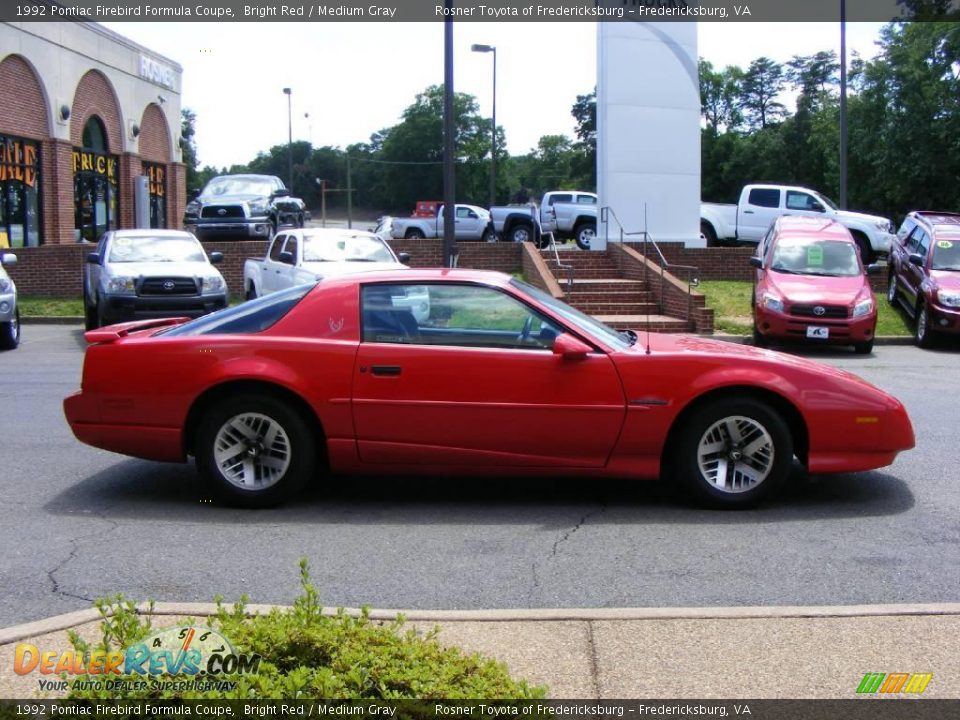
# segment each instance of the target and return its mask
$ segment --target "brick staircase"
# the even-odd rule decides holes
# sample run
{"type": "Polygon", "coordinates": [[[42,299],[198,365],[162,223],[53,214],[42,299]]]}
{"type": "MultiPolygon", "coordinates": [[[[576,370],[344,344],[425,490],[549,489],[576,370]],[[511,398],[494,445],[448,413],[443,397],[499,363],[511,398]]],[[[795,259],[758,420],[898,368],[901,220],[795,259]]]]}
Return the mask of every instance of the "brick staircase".
{"type": "MultiPolygon", "coordinates": [[[[574,277],[572,291],[566,301],[571,305],[616,329],[650,330],[656,332],[685,332],[689,329],[686,320],[659,314],[657,299],[642,280],[624,279],[616,265],[606,252],[565,250],[558,253],[562,264],[574,266],[574,277]]],[[[549,269],[563,290],[567,290],[568,275],[566,269],[558,269],[552,251],[543,251],[542,255],[549,269]]]]}

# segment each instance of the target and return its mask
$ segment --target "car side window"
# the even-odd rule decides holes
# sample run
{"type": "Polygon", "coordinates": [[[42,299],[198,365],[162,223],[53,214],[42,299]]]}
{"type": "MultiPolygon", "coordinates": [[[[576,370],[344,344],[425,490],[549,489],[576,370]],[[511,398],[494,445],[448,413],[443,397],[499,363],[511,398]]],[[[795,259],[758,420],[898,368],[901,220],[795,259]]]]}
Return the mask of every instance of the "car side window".
{"type": "Polygon", "coordinates": [[[906,218],[901,225],[901,226],[897,233],[897,237],[901,243],[904,243],[907,237],[916,226],[915,222],[910,218],[906,218]]]}
{"type": "Polygon", "coordinates": [[[762,260],[766,258],[771,246],[771,242],[774,234],[774,228],[772,225],[764,237],[757,254],[762,260]]]}
{"type": "Polygon", "coordinates": [[[918,232],[916,234],[916,238],[917,244],[915,252],[924,257],[926,257],[929,246],[929,237],[923,230],[918,228],[918,232]]]}
{"type": "Polygon", "coordinates": [[[810,211],[816,210],[819,204],[814,197],[806,193],[795,191],[787,191],[786,202],[786,208],[795,210],[810,211]]]}
{"type": "Polygon", "coordinates": [[[761,207],[778,208],[780,200],[780,190],[773,188],[753,188],[748,195],[748,203],[757,206],[761,207]]]}
{"type": "Polygon", "coordinates": [[[282,234],[276,236],[270,249],[269,257],[273,261],[280,262],[279,256],[282,251],[286,235],[282,234]]]}
{"type": "Polygon", "coordinates": [[[554,194],[549,198],[548,204],[552,206],[552,205],[560,203],[569,203],[573,201],[573,194],[554,194]]]}
{"type": "Polygon", "coordinates": [[[558,325],[528,306],[499,289],[473,285],[443,284],[412,285],[400,284],[376,284],[363,287],[361,295],[362,316],[361,320],[363,341],[456,347],[515,349],[551,351],[554,340],[563,331],[558,325]]]}
{"type": "Polygon", "coordinates": [[[576,200],[577,204],[593,205],[597,205],[597,198],[589,195],[578,195],[576,200]]]}
{"type": "Polygon", "coordinates": [[[297,236],[290,234],[287,238],[284,248],[284,252],[289,252],[293,257],[293,262],[290,264],[296,264],[298,240],[297,236]]]}

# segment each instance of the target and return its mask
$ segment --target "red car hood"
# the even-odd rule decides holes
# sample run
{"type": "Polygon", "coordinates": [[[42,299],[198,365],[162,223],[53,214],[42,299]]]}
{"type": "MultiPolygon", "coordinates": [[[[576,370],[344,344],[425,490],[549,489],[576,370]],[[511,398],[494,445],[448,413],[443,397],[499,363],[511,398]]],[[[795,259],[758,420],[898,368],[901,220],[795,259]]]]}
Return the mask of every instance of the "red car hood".
{"type": "Polygon", "coordinates": [[[866,283],[866,278],[862,275],[837,277],[792,275],[767,271],[765,278],[767,286],[781,295],[783,299],[791,303],[819,303],[833,305],[849,305],[854,301],[866,283]]]}
{"type": "Polygon", "coordinates": [[[948,290],[960,290],[960,271],[936,270],[931,270],[930,275],[932,279],[936,282],[938,288],[948,290]]]}

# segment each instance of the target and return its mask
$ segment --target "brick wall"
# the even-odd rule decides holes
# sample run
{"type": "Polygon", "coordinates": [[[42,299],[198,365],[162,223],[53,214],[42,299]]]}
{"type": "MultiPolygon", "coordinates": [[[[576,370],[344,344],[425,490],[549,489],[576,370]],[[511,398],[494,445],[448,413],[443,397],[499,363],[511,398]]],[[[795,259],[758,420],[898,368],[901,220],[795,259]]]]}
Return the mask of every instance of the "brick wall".
{"type": "Polygon", "coordinates": [[[24,59],[18,56],[10,55],[0,62],[0,97],[5,98],[4,102],[0,103],[0,133],[41,140],[48,136],[46,103],[39,83],[33,71],[24,59]]]}
{"type": "MultiPolygon", "coordinates": [[[[459,251],[458,267],[483,270],[494,270],[509,273],[521,272],[521,245],[516,243],[495,243],[461,242],[457,244],[459,251]]],[[[411,257],[410,265],[414,267],[443,267],[443,250],[442,241],[438,239],[400,239],[389,241],[395,252],[408,252],[411,257]]]]}

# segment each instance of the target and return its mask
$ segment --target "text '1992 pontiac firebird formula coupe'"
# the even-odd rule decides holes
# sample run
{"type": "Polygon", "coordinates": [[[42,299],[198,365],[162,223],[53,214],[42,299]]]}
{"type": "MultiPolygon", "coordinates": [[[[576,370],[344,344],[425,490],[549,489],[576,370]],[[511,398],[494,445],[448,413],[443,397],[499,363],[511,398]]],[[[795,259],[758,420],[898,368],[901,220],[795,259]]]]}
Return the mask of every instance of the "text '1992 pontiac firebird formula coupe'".
{"type": "Polygon", "coordinates": [[[463,270],[414,270],[350,274],[278,292],[198,319],[160,319],[126,323],[89,331],[81,390],[64,400],[65,415],[76,437],[89,445],[140,458],[183,462],[193,455],[201,475],[225,501],[246,506],[275,505],[320,474],[490,475],[643,478],[662,477],[682,484],[699,502],[718,507],[750,506],[784,483],[796,458],[812,473],[845,473],[885,467],[915,442],[911,423],[900,401],[848,372],[789,355],[700,338],[615,331],[524,282],[500,273],[463,270]],[[429,295],[429,316],[416,318],[405,298],[429,295]]]}

